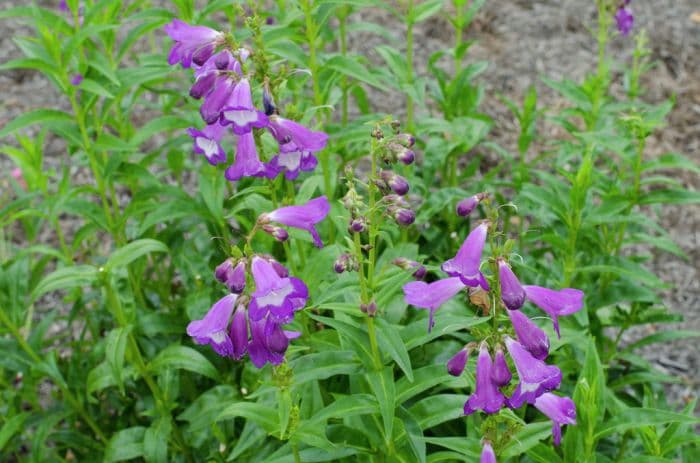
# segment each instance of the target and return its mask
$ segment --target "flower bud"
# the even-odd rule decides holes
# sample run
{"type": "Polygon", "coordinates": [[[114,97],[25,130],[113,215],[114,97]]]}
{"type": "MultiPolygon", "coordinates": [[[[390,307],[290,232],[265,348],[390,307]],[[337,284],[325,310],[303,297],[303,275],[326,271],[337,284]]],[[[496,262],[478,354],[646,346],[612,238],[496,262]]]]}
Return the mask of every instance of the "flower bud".
{"type": "Polygon", "coordinates": [[[267,81],[264,86],[263,93],[263,105],[264,111],[267,116],[270,116],[277,113],[277,108],[275,104],[274,99],[269,89],[269,84],[268,86],[267,81]]]}
{"type": "Polygon", "coordinates": [[[453,376],[458,377],[462,374],[465,368],[468,358],[468,350],[465,348],[463,348],[452,357],[447,363],[447,369],[449,374],[453,376]]]}
{"type": "Polygon", "coordinates": [[[415,220],[415,212],[409,209],[398,208],[394,211],[393,216],[394,220],[400,225],[407,226],[412,224],[415,220]]]}
{"type": "Polygon", "coordinates": [[[494,383],[499,387],[503,387],[509,384],[510,380],[512,379],[512,375],[508,367],[502,348],[498,345],[496,352],[494,360],[494,364],[491,373],[491,378],[494,383]]]}
{"type": "Polygon", "coordinates": [[[268,262],[273,268],[280,278],[285,278],[289,277],[289,273],[288,269],[269,255],[260,255],[260,257],[268,262]]]}
{"type": "Polygon", "coordinates": [[[504,304],[509,310],[517,310],[523,306],[526,298],[526,294],[524,289],[517,278],[508,265],[502,258],[498,258],[499,274],[499,278],[501,289],[501,297],[504,304]]]}
{"type": "Polygon", "coordinates": [[[484,193],[480,193],[464,199],[459,202],[456,207],[456,212],[458,216],[464,217],[468,216],[476,207],[487,195],[484,193]]]}
{"type": "Polygon", "coordinates": [[[289,237],[288,232],[283,228],[270,224],[264,224],[262,228],[264,231],[272,236],[277,240],[281,242],[286,241],[289,237]]]}
{"type": "Polygon", "coordinates": [[[361,304],[360,306],[360,310],[364,313],[366,313],[369,317],[373,317],[376,315],[377,309],[376,303],[373,301],[368,304],[361,304]]]}
{"type": "Polygon", "coordinates": [[[403,151],[398,152],[396,156],[399,161],[406,165],[409,165],[413,163],[415,159],[415,154],[412,150],[408,149],[401,150],[403,151]]]}
{"type": "Polygon", "coordinates": [[[406,148],[410,148],[414,146],[415,142],[415,139],[413,135],[406,133],[401,133],[396,135],[395,140],[397,142],[401,145],[406,148]]]}
{"type": "Polygon", "coordinates": [[[224,70],[228,69],[230,63],[233,56],[228,52],[222,52],[217,54],[214,61],[215,67],[219,70],[224,70]]]}
{"type": "Polygon", "coordinates": [[[347,230],[351,233],[360,233],[366,231],[366,218],[361,216],[356,218],[352,219],[347,230]]]}
{"type": "Polygon", "coordinates": [[[383,182],[395,193],[402,196],[408,193],[410,187],[406,179],[402,176],[398,175],[391,171],[381,171],[380,176],[383,182]]]}

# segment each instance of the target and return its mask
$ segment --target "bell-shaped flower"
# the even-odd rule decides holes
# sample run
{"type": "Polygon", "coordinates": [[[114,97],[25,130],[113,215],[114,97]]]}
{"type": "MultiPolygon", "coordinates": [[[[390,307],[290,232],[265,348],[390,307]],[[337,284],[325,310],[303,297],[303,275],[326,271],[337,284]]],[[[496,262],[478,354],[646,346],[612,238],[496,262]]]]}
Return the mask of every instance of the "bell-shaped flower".
{"type": "Polygon", "coordinates": [[[288,323],[292,321],[295,311],[301,309],[305,304],[308,297],[308,289],[301,279],[290,277],[282,278],[268,261],[260,257],[256,256],[252,258],[251,270],[255,284],[255,291],[252,296],[249,306],[249,316],[251,320],[258,321],[268,316],[274,323],[288,323]]]}
{"type": "Polygon", "coordinates": [[[544,393],[535,400],[534,406],[553,421],[552,431],[554,444],[558,446],[561,441],[561,425],[576,425],[576,408],[573,400],[567,397],[560,397],[551,393],[544,393]]]}
{"type": "Polygon", "coordinates": [[[200,114],[203,120],[208,124],[212,124],[216,122],[220,119],[222,110],[227,104],[236,86],[236,78],[229,74],[222,74],[217,76],[214,82],[213,87],[206,95],[203,103],[200,107],[200,114]]]}
{"type": "Polygon", "coordinates": [[[264,164],[260,161],[252,132],[238,136],[235,159],[233,164],[228,167],[225,172],[225,177],[231,181],[237,181],[244,177],[265,177],[267,172],[264,164]]]}
{"type": "Polygon", "coordinates": [[[312,151],[299,149],[294,143],[288,143],[280,146],[280,153],[273,157],[267,165],[270,172],[270,177],[276,177],[279,173],[284,172],[286,180],[292,180],[296,179],[301,171],[312,171],[316,168],[318,161],[312,151]]]}
{"type": "Polygon", "coordinates": [[[284,360],[284,356],[289,344],[289,340],[294,339],[300,336],[299,332],[286,331],[282,329],[281,325],[268,318],[266,318],[256,321],[250,320],[251,341],[248,345],[248,351],[251,361],[257,368],[261,368],[268,362],[274,365],[280,365],[284,360]]]}
{"type": "Polygon", "coordinates": [[[519,342],[524,347],[538,360],[543,360],[547,357],[550,345],[549,340],[545,332],[541,329],[524,314],[520,310],[507,311],[510,318],[519,342]]]}
{"type": "Polygon", "coordinates": [[[193,140],[194,153],[203,155],[211,165],[215,165],[226,162],[226,154],[221,146],[221,141],[223,137],[225,130],[217,121],[215,123],[208,125],[200,131],[194,128],[188,128],[187,133],[193,140]]]}
{"type": "Polygon", "coordinates": [[[305,204],[297,206],[288,206],[280,208],[268,213],[262,214],[259,219],[259,223],[276,222],[287,226],[304,230],[310,233],[316,246],[322,248],[323,244],[317,231],[314,226],[323,220],[328,214],[330,210],[330,205],[325,195],[311,200],[305,204]]]}
{"type": "Polygon", "coordinates": [[[268,122],[268,117],[262,112],[257,110],[253,104],[250,83],[247,78],[242,78],[235,86],[228,101],[221,111],[221,125],[232,125],[234,134],[241,135],[249,132],[254,128],[261,128],[267,126],[268,122]]]}
{"type": "Polygon", "coordinates": [[[171,65],[180,62],[184,68],[189,68],[194,63],[201,66],[213,55],[217,46],[223,43],[224,39],[223,33],[204,26],[192,26],[178,19],[174,19],[171,23],[166,24],[164,27],[165,32],[176,42],[170,51],[167,62],[171,65]]]}
{"type": "Polygon", "coordinates": [[[443,279],[430,283],[426,283],[422,281],[416,281],[408,283],[403,286],[404,298],[406,303],[421,308],[429,309],[429,321],[428,332],[432,329],[434,322],[433,318],[436,310],[444,303],[460,291],[466,287],[459,278],[453,277],[443,279]]]}
{"type": "Polygon", "coordinates": [[[229,336],[232,342],[232,357],[237,360],[242,358],[246,354],[248,343],[248,323],[245,305],[239,304],[234,312],[230,328],[229,336]]]}
{"type": "Polygon", "coordinates": [[[499,272],[499,279],[501,291],[501,298],[506,308],[512,311],[520,309],[523,305],[526,298],[526,294],[516,275],[512,271],[508,264],[503,259],[499,258],[498,260],[499,272]]]}
{"type": "Polygon", "coordinates": [[[484,441],[483,443],[482,452],[480,458],[480,463],[497,463],[496,457],[493,449],[489,441],[484,441]]]}
{"type": "Polygon", "coordinates": [[[491,414],[498,412],[503,406],[506,400],[504,395],[500,392],[497,386],[492,379],[492,361],[486,343],[482,342],[477,362],[476,371],[476,383],[475,390],[465,403],[464,408],[464,414],[469,415],[478,410],[491,414]]]}
{"type": "Polygon", "coordinates": [[[528,300],[529,300],[546,312],[552,319],[554,327],[558,337],[560,337],[560,333],[558,321],[558,316],[569,315],[575,313],[583,307],[583,303],[584,293],[578,289],[566,288],[560,290],[559,291],[537,286],[527,285],[523,286],[528,300]]]}
{"type": "Polygon", "coordinates": [[[488,222],[482,222],[466,238],[455,257],[443,263],[441,268],[449,275],[453,277],[459,277],[465,285],[472,287],[481,286],[484,290],[488,290],[489,286],[484,276],[480,270],[481,258],[487,235],[489,225],[488,222]]]}
{"type": "Polygon", "coordinates": [[[494,357],[494,362],[491,374],[492,381],[499,387],[503,387],[509,384],[512,378],[512,375],[508,367],[506,359],[502,349],[499,344],[494,357]]]}
{"type": "Polygon", "coordinates": [[[634,16],[630,8],[622,5],[617,11],[614,17],[616,22],[617,29],[623,36],[627,36],[633,27],[634,23],[634,16]]]}
{"type": "Polygon", "coordinates": [[[228,294],[214,304],[202,320],[195,320],[189,323],[186,330],[188,335],[194,338],[195,343],[200,344],[210,344],[216,353],[222,356],[232,356],[234,352],[234,347],[229,334],[228,325],[238,296],[234,294],[228,294]]]}
{"type": "Polygon", "coordinates": [[[274,114],[269,117],[269,123],[268,128],[276,140],[282,145],[289,143],[293,143],[297,149],[304,151],[316,152],[322,150],[326,145],[329,137],[326,133],[318,131],[313,131],[296,122],[281,117],[274,114]]]}
{"type": "Polygon", "coordinates": [[[462,374],[465,368],[466,364],[468,360],[468,351],[466,347],[455,354],[447,363],[447,369],[449,374],[453,376],[458,377],[462,374]]]}
{"type": "Polygon", "coordinates": [[[508,403],[511,408],[518,408],[526,402],[532,404],[534,403],[535,399],[545,393],[557,388],[561,384],[562,375],[561,371],[555,366],[548,365],[532,356],[529,351],[518,342],[509,337],[505,337],[505,341],[507,349],[514,363],[520,381],[512,395],[508,400],[508,403]]]}

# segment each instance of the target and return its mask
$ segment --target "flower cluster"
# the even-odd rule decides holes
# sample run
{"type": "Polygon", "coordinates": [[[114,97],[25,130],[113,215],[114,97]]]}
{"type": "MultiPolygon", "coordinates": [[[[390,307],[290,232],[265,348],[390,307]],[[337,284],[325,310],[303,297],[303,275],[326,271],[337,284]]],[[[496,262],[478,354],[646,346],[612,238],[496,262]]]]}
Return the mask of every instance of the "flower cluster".
{"type": "Polygon", "coordinates": [[[616,22],[617,29],[623,36],[627,36],[631,30],[634,24],[634,17],[631,10],[629,7],[631,0],[623,0],[619,5],[614,17],[616,22]]]}
{"type": "MultiPolygon", "coordinates": [[[[535,406],[553,421],[554,442],[558,446],[561,436],[560,425],[575,424],[575,408],[571,399],[554,395],[550,392],[560,386],[562,374],[558,367],[544,363],[549,351],[549,340],[545,332],[520,311],[526,301],[532,302],[551,317],[557,336],[559,332],[558,316],[573,314],[583,307],[583,292],[568,287],[559,291],[537,286],[522,285],[504,258],[498,256],[495,260],[500,293],[500,300],[510,319],[514,336],[509,335],[507,330],[500,329],[478,346],[479,353],[476,363],[476,384],[475,389],[464,405],[464,414],[469,415],[479,410],[487,414],[494,414],[504,407],[516,409],[527,403],[535,406]],[[507,352],[517,374],[518,381],[514,388],[509,388],[513,376],[505,352],[507,352]],[[505,395],[506,389],[511,390],[510,396],[505,395]]],[[[407,283],[403,288],[406,303],[430,310],[429,329],[434,325],[433,314],[445,302],[467,287],[474,291],[491,291],[490,285],[481,270],[482,256],[490,225],[490,221],[482,221],[466,238],[455,257],[443,263],[441,268],[449,276],[430,283],[418,281],[407,283]]],[[[455,376],[461,375],[466,365],[470,351],[476,348],[476,344],[470,343],[454,355],[447,363],[448,372],[455,376]]],[[[488,459],[494,451],[484,444],[485,461],[495,461],[495,457],[488,459]]],[[[491,316],[497,317],[495,309],[491,316]]]]}
{"type": "Polygon", "coordinates": [[[227,163],[227,155],[221,144],[227,131],[233,134],[236,142],[234,161],[225,170],[225,177],[232,182],[245,177],[259,177],[274,178],[283,172],[288,180],[295,179],[301,171],[313,171],[317,164],[316,153],[325,148],[328,140],[327,134],[309,129],[298,123],[280,116],[267,82],[263,83],[263,111],[257,109],[253,102],[251,75],[247,71],[248,59],[252,52],[245,48],[233,49],[226,34],[203,26],[192,26],[176,19],[165,26],[165,31],[176,42],[169,53],[168,62],[172,65],[177,63],[194,70],[195,81],[190,91],[190,97],[203,100],[200,110],[201,117],[207,125],[201,129],[191,128],[186,131],[192,139],[195,153],[203,155],[211,165],[227,163]],[[266,129],[278,143],[279,152],[266,163],[259,158],[253,129],[266,129]]]}

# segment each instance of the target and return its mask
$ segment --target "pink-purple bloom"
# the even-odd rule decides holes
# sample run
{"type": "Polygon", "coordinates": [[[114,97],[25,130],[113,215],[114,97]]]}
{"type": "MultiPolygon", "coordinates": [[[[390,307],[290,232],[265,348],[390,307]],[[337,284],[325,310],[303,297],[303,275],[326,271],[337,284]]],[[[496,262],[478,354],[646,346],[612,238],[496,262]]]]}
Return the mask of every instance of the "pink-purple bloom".
{"type": "Polygon", "coordinates": [[[469,415],[478,410],[488,414],[492,414],[498,412],[503,406],[506,400],[504,395],[500,392],[497,386],[492,379],[492,361],[486,343],[482,342],[477,362],[476,371],[476,385],[475,390],[468,399],[464,406],[464,414],[469,415]]]}
{"type": "Polygon", "coordinates": [[[519,382],[515,390],[512,395],[508,400],[509,407],[518,408],[527,402],[533,404],[536,398],[547,392],[557,388],[561,384],[562,375],[561,371],[555,366],[547,365],[542,361],[537,359],[523,346],[518,342],[509,337],[505,337],[505,341],[507,349],[513,361],[519,377],[519,382]]]}
{"type": "Polygon", "coordinates": [[[544,360],[548,354],[550,344],[547,336],[542,329],[541,329],[524,314],[520,310],[508,311],[510,318],[519,342],[538,360],[544,360]]]}
{"type": "Polygon", "coordinates": [[[561,441],[561,425],[576,425],[576,409],[573,400],[567,397],[560,397],[550,393],[544,393],[535,400],[534,406],[553,421],[552,430],[554,444],[558,446],[561,441]]]}
{"type": "Polygon", "coordinates": [[[248,341],[248,323],[245,305],[239,304],[235,310],[230,327],[229,336],[232,342],[232,357],[237,360],[241,359],[247,351],[248,341]]]}
{"type": "Polygon", "coordinates": [[[497,463],[495,454],[490,442],[484,440],[482,451],[480,458],[480,463],[497,463]]]}
{"type": "Polygon", "coordinates": [[[299,337],[301,333],[297,332],[283,330],[279,324],[268,318],[257,321],[250,320],[250,325],[251,339],[248,345],[248,353],[252,362],[257,368],[261,368],[268,362],[274,365],[278,365],[282,363],[290,340],[299,337]]]}
{"type": "Polygon", "coordinates": [[[301,279],[293,277],[280,277],[272,265],[266,259],[256,256],[252,258],[251,269],[256,289],[252,296],[248,310],[250,319],[257,322],[264,318],[268,318],[276,323],[282,324],[291,322],[294,316],[294,312],[300,309],[305,305],[308,298],[308,289],[301,279]]]}
{"type": "Polygon", "coordinates": [[[217,76],[214,82],[212,90],[207,93],[203,103],[200,107],[200,114],[203,120],[208,124],[212,124],[220,120],[222,109],[226,107],[237,85],[236,78],[229,74],[222,74],[217,76]]]}
{"type": "Polygon", "coordinates": [[[305,204],[297,206],[286,206],[262,215],[259,220],[261,223],[274,222],[280,223],[287,226],[304,230],[310,233],[316,246],[322,248],[323,244],[317,231],[315,225],[323,220],[328,214],[330,210],[330,205],[325,195],[311,200],[305,204]]]}
{"type": "Polygon", "coordinates": [[[221,114],[221,124],[226,125],[231,124],[233,128],[233,132],[240,135],[250,132],[254,128],[261,128],[267,126],[268,122],[268,117],[262,112],[257,110],[253,104],[250,83],[247,78],[242,78],[235,86],[226,104],[222,109],[221,114]]]}
{"type": "Polygon", "coordinates": [[[76,86],[80,85],[84,79],[83,75],[79,73],[77,73],[73,75],[70,80],[71,85],[76,86]]]}
{"type": "Polygon", "coordinates": [[[458,377],[462,374],[465,368],[468,358],[468,352],[467,348],[463,348],[452,357],[447,363],[447,369],[449,374],[453,376],[458,377]]]}
{"type": "Polygon", "coordinates": [[[187,133],[193,140],[194,153],[203,155],[211,165],[215,165],[226,162],[226,154],[221,145],[221,141],[224,135],[225,129],[217,122],[205,127],[201,131],[194,128],[188,128],[187,133]]]}
{"type": "Polygon", "coordinates": [[[234,352],[233,344],[228,331],[228,324],[238,296],[234,294],[228,294],[214,304],[202,320],[191,321],[187,327],[187,332],[189,336],[193,337],[197,344],[210,344],[215,351],[222,356],[232,356],[234,352]]]}
{"type": "Polygon", "coordinates": [[[554,327],[558,337],[560,337],[560,332],[558,320],[558,316],[569,315],[575,313],[583,307],[583,301],[584,293],[578,289],[566,288],[559,290],[554,290],[542,287],[530,285],[523,286],[528,300],[532,302],[548,314],[552,319],[554,327]]]}
{"type": "Polygon", "coordinates": [[[246,264],[245,260],[240,260],[235,265],[231,258],[226,260],[215,268],[215,278],[219,281],[227,286],[230,292],[240,294],[245,287],[246,279],[246,264]]]}
{"type": "Polygon", "coordinates": [[[526,294],[516,275],[513,272],[504,259],[498,258],[499,274],[499,279],[501,291],[501,298],[506,308],[512,311],[517,310],[523,306],[526,298],[526,294]]]}
{"type": "Polygon", "coordinates": [[[167,34],[176,42],[170,51],[168,58],[168,63],[172,65],[179,62],[185,68],[189,68],[194,63],[201,66],[213,55],[217,47],[223,43],[224,37],[223,33],[204,26],[192,26],[178,19],[174,19],[171,23],[166,24],[164,28],[167,34]]]}
{"type": "Polygon", "coordinates": [[[268,128],[276,140],[282,145],[289,143],[293,143],[297,149],[306,151],[315,152],[322,150],[326,146],[328,139],[328,135],[323,132],[311,130],[296,122],[273,114],[269,118],[269,124],[268,128]]]}
{"type": "Polygon", "coordinates": [[[634,17],[630,8],[626,7],[629,1],[626,1],[617,11],[615,15],[615,19],[618,31],[624,36],[627,36],[633,27],[634,23],[634,17]]]}
{"type": "Polygon", "coordinates": [[[286,180],[292,180],[296,179],[301,171],[312,171],[316,168],[318,161],[312,151],[300,149],[293,143],[288,143],[280,146],[280,150],[278,154],[271,159],[267,166],[271,177],[276,177],[279,173],[284,172],[286,180]]]}
{"type": "Polygon", "coordinates": [[[237,136],[236,156],[233,164],[228,167],[225,172],[225,177],[231,181],[237,181],[244,177],[264,177],[268,174],[264,164],[260,161],[252,132],[237,136]]]}
{"type": "Polygon", "coordinates": [[[434,324],[434,313],[439,307],[465,287],[460,278],[454,277],[442,279],[431,283],[426,283],[422,281],[416,281],[408,283],[403,286],[405,303],[421,308],[429,309],[429,323],[428,330],[430,331],[434,324]]]}
{"type": "Polygon", "coordinates": [[[499,346],[496,351],[491,375],[492,380],[496,386],[503,387],[509,384],[512,378],[512,375],[508,367],[502,348],[499,346]]]}
{"type": "Polygon", "coordinates": [[[443,263],[441,268],[449,275],[453,277],[459,277],[464,284],[471,287],[481,286],[484,290],[489,291],[489,286],[484,276],[480,270],[481,258],[487,235],[489,226],[488,222],[482,222],[466,238],[455,257],[443,263]]]}

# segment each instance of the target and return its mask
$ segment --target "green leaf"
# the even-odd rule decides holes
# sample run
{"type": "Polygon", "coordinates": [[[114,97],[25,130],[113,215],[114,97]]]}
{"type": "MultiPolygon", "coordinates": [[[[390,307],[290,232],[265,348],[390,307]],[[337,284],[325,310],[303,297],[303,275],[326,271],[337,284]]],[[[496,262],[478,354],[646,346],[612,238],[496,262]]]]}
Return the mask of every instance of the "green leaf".
{"type": "Polygon", "coordinates": [[[324,63],[323,67],[333,70],[341,74],[355,79],[373,86],[381,90],[387,90],[385,86],[364,66],[355,59],[340,55],[335,55],[324,63]]]}
{"type": "Polygon", "coordinates": [[[96,281],[98,272],[95,267],[88,265],[78,265],[80,266],[64,267],[59,269],[47,276],[39,282],[32,292],[31,297],[31,302],[33,302],[46,293],[56,290],[65,290],[73,288],[92,284],[96,281]]]}
{"type": "Polygon", "coordinates": [[[411,383],[414,378],[410,359],[404,343],[397,328],[382,318],[375,318],[376,325],[378,332],[378,343],[382,352],[387,352],[402,370],[411,383]]]}
{"type": "Polygon", "coordinates": [[[412,10],[412,22],[417,23],[421,22],[425,20],[438,13],[442,9],[444,4],[444,0],[428,0],[416,4],[412,10]]]}
{"type": "Polygon", "coordinates": [[[700,203],[700,192],[685,190],[662,189],[651,191],[645,194],[640,198],[639,203],[643,205],[648,204],[691,204],[700,203]]]}
{"type": "Polygon", "coordinates": [[[146,428],[140,427],[133,427],[122,430],[115,433],[107,444],[103,461],[107,463],[130,460],[143,456],[143,440],[146,428]]]}
{"type": "Polygon", "coordinates": [[[531,423],[520,429],[503,449],[499,456],[505,460],[523,454],[536,445],[542,440],[551,436],[552,424],[549,420],[545,422],[531,423]]]}
{"type": "Polygon", "coordinates": [[[643,163],[642,168],[643,171],[653,170],[674,169],[680,169],[700,173],[700,166],[695,162],[687,157],[677,153],[666,153],[652,160],[643,163]]]}
{"type": "Polygon", "coordinates": [[[171,345],[162,351],[153,359],[149,365],[150,369],[156,372],[161,373],[170,369],[182,369],[203,375],[215,380],[219,380],[219,372],[205,356],[193,349],[185,346],[175,345],[171,345]]]}
{"type": "Polygon", "coordinates": [[[414,370],[414,380],[410,381],[405,377],[400,378],[396,384],[396,392],[397,403],[400,404],[433,387],[442,384],[448,384],[459,380],[449,375],[444,364],[430,365],[414,370]]]}
{"type": "Polygon", "coordinates": [[[644,426],[650,426],[671,423],[678,423],[692,425],[700,424],[700,418],[695,417],[660,409],[642,408],[630,408],[617,414],[600,425],[595,436],[596,440],[602,438],[616,432],[622,432],[631,429],[635,429],[644,426]]]}
{"type": "Polygon", "coordinates": [[[220,421],[240,417],[251,421],[259,425],[270,434],[274,434],[279,430],[278,415],[277,410],[270,406],[264,404],[252,402],[239,402],[225,407],[217,417],[215,421],[220,421]]]}
{"type": "Polygon", "coordinates": [[[425,442],[445,448],[456,452],[465,457],[469,458],[469,461],[475,461],[479,459],[481,452],[482,445],[474,438],[454,437],[424,437],[425,442]]]}
{"type": "Polygon", "coordinates": [[[111,331],[107,337],[105,344],[106,360],[112,372],[113,377],[115,378],[122,394],[124,393],[123,374],[123,365],[124,365],[127,343],[132,326],[129,326],[117,328],[111,331]]]}
{"type": "Polygon", "coordinates": [[[527,451],[527,456],[537,463],[558,463],[562,462],[562,459],[552,447],[553,446],[545,444],[539,443],[527,451]]]}
{"type": "Polygon", "coordinates": [[[458,316],[450,314],[442,314],[439,310],[435,316],[435,325],[431,331],[428,331],[427,322],[427,318],[413,322],[402,329],[400,334],[406,346],[406,350],[410,350],[428,343],[430,341],[443,335],[463,330],[486,322],[491,319],[487,317],[474,317],[458,316]]]}
{"type": "Polygon", "coordinates": [[[684,339],[692,337],[700,337],[700,331],[690,330],[668,330],[666,331],[661,331],[645,337],[625,347],[624,351],[631,351],[644,346],[661,342],[663,343],[675,340],[684,339]]]}
{"type": "Polygon", "coordinates": [[[151,120],[136,131],[129,141],[130,144],[138,146],[150,139],[154,135],[166,131],[181,130],[191,126],[190,122],[179,117],[170,115],[166,116],[162,116],[151,120]]]}
{"type": "Polygon", "coordinates": [[[290,362],[290,366],[294,371],[294,385],[298,386],[307,382],[314,380],[326,379],[338,375],[351,375],[361,373],[361,364],[353,351],[330,351],[305,355],[290,362]]]}
{"type": "Polygon", "coordinates": [[[84,78],[79,87],[79,88],[86,91],[108,99],[113,99],[114,95],[110,92],[101,84],[96,81],[89,78],[84,78]]]}
{"type": "Polygon", "coordinates": [[[167,417],[162,417],[152,423],[145,432],[143,440],[143,457],[147,463],[167,463],[168,443],[172,427],[171,420],[167,417]]]}
{"type": "Polygon", "coordinates": [[[29,417],[29,413],[20,413],[7,419],[0,430],[0,450],[4,449],[7,444],[14,435],[23,428],[24,421],[29,417]]]}
{"type": "Polygon", "coordinates": [[[370,414],[379,412],[377,400],[373,396],[366,394],[355,394],[348,396],[335,396],[333,401],[327,406],[317,412],[307,420],[303,422],[301,426],[312,426],[332,418],[342,418],[354,416],[370,414]]]}
{"type": "Polygon", "coordinates": [[[69,122],[73,120],[72,116],[64,112],[50,109],[40,109],[24,113],[6,124],[0,131],[0,138],[4,137],[12,133],[21,128],[35,124],[43,124],[49,122],[58,121],[69,122]]]}
{"type": "Polygon", "coordinates": [[[395,387],[393,375],[390,368],[386,368],[380,371],[374,371],[368,372],[366,376],[371,389],[377,399],[384,426],[384,433],[385,441],[392,439],[395,404],[395,387]]]}
{"type": "Polygon", "coordinates": [[[168,247],[160,241],[152,239],[139,239],[128,244],[114,251],[107,261],[104,267],[107,272],[117,267],[126,266],[137,259],[147,254],[154,252],[169,252],[168,247]]]}
{"type": "Polygon", "coordinates": [[[463,416],[463,409],[467,396],[455,394],[440,394],[430,396],[419,401],[409,408],[409,412],[417,419],[422,429],[424,430],[450,420],[463,416]]]}

